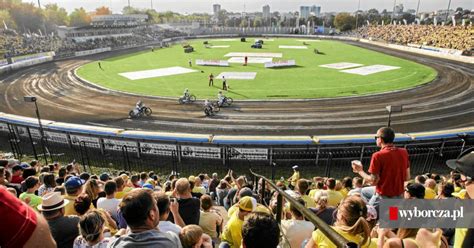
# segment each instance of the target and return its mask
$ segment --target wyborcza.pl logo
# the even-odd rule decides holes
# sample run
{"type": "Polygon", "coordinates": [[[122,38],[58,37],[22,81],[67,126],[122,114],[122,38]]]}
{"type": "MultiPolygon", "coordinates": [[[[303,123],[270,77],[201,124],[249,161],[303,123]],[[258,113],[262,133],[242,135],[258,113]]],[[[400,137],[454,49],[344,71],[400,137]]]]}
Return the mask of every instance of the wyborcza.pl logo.
{"type": "Polygon", "coordinates": [[[464,218],[464,207],[460,206],[458,210],[433,210],[419,209],[417,206],[412,209],[400,209],[397,207],[389,207],[389,221],[399,221],[399,215],[401,219],[405,219],[410,220],[417,218],[451,218],[454,222],[459,218],[464,218]]]}
{"type": "Polygon", "coordinates": [[[461,200],[457,199],[447,200],[433,200],[411,199],[400,200],[390,199],[381,200],[380,211],[380,226],[384,228],[474,228],[474,200],[461,200]]]}

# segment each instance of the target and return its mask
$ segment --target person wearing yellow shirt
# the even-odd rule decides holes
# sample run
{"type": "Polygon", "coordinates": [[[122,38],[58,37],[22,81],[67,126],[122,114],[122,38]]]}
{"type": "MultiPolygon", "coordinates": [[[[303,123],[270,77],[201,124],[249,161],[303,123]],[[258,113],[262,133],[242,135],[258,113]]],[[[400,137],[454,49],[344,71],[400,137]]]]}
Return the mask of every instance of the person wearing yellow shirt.
{"type": "MultiPolygon", "coordinates": [[[[348,196],[341,204],[338,209],[334,226],[331,228],[350,242],[355,242],[360,248],[374,248],[378,245],[370,239],[370,229],[369,224],[366,219],[367,217],[367,206],[360,196],[348,196]]],[[[318,229],[312,233],[312,237],[305,247],[308,248],[336,248],[336,245],[325,235],[318,229]]]]}
{"type": "Polygon", "coordinates": [[[452,193],[452,197],[453,196],[460,199],[466,199],[466,195],[467,191],[464,189],[460,190],[460,191],[456,193],[452,193]]]}
{"type": "Polygon", "coordinates": [[[117,186],[117,192],[115,194],[115,198],[118,199],[122,199],[124,196],[126,192],[124,190],[125,186],[125,182],[123,178],[119,176],[113,179],[115,182],[117,186]]]}
{"type": "Polygon", "coordinates": [[[323,190],[324,190],[324,182],[322,181],[317,181],[316,184],[316,188],[311,190],[310,191],[308,195],[312,198],[314,198],[317,192],[323,190]]]}
{"type": "Polygon", "coordinates": [[[288,179],[289,183],[289,188],[293,190],[296,186],[297,182],[300,178],[300,174],[298,165],[296,165],[292,167],[292,168],[294,172],[292,176],[288,179]]]}
{"type": "MultiPolygon", "coordinates": [[[[457,170],[461,173],[460,180],[464,182],[465,190],[463,196],[464,199],[474,199],[474,151],[469,149],[464,152],[464,154],[457,159],[446,160],[446,165],[453,170],[457,170]]],[[[474,247],[474,229],[456,228],[455,233],[454,247],[474,247]]],[[[469,216],[463,217],[467,219],[472,219],[472,213],[468,213],[469,216]]]]}
{"type": "MultiPolygon", "coordinates": [[[[253,194],[252,190],[246,187],[243,187],[239,192],[239,196],[238,194],[239,199],[244,198],[242,197],[248,196],[252,197],[254,195],[253,194]]],[[[264,213],[271,214],[271,213],[270,209],[263,205],[259,203],[257,203],[254,212],[260,212],[264,213]]],[[[231,218],[235,212],[239,209],[239,203],[236,203],[228,209],[227,214],[228,212],[228,217],[231,218]]]]}
{"type": "Polygon", "coordinates": [[[81,194],[83,190],[83,186],[85,182],[85,181],[76,176],[71,176],[65,183],[66,193],[67,193],[63,198],[68,201],[67,205],[65,206],[65,210],[64,214],[65,216],[74,215],[79,215],[75,209],[74,208],[74,204],[75,200],[79,194],[81,194]]]}
{"type": "Polygon", "coordinates": [[[206,189],[202,186],[202,182],[200,178],[199,177],[195,177],[195,182],[194,182],[195,184],[192,190],[193,193],[200,193],[201,195],[205,195],[206,193],[206,189]]]}
{"type": "Polygon", "coordinates": [[[435,191],[437,184],[436,186],[436,181],[433,179],[427,179],[425,182],[424,187],[425,185],[425,195],[424,199],[435,199],[437,195],[436,191],[435,191]]]}
{"type": "Polygon", "coordinates": [[[343,197],[341,193],[335,190],[336,185],[336,181],[334,178],[330,178],[327,180],[327,184],[328,190],[327,189],[328,201],[328,206],[330,206],[337,207],[340,202],[342,201],[343,197]]]}
{"type": "Polygon", "coordinates": [[[342,189],[339,190],[339,191],[345,199],[347,196],[350,190],[352,190],[353,186],[353,181],[351,177],[346,177],[342,180],[341,185],[342,183],[342,189]]]}
{"type": "Polygon", "coordinates": [[[221,236],[221,241],[222,239],[221,246],[223,242],[224,243],[228,244],[230,248],[240,248],[242,240],[242,229],[244,221],[245,216],[246,216],[255,210],[257,204],[255,199],[249,196],[245,196],[239,200],[239,208],[237,212],[231,217],[227,223],[221,236]]]}
{"type": "Polygon", "coordinates": [[[301,197],[301,199],[303,199],[307,208],[314,208],[316,207],[316,203],[313,198],[309,197],[306,193],[309,187],[309,184],[307,180],[305,179],[299,179],[297,183],[296,190],[300,193],[301,197]]]}

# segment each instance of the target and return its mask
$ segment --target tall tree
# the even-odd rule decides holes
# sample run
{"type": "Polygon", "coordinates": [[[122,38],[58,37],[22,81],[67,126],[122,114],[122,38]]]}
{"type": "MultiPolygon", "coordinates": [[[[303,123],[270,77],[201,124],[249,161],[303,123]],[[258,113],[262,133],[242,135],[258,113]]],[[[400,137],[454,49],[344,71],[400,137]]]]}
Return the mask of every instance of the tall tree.
{"type": "Polygon", "coordinates": [[[12,6],[19,5],[21,4],[21,0],[0,0],[0,10],[9,10],[14,7],[12,6]]]}
{"type": "Polygon", "coordinates": [[[218,24],[223,25],[225,24],[225,20],[228,19],[228,14],[226,10],[223,9],[219,11],[217,16],[218,24]]]}
{"type": "Polygon", "coordinates": [[[138,9],[132,7],[126,6],[125,6],[122,11],[122,13],[127,15],[132,14],[138,14],[143,13],[138,9]]]}
{"type": "Polygon", "coordinates": [[[381,20],[381,16],[378,11],[377,9],[369,9],[367,12],[367,17],[366,15],[367,21],[368,19],[371,24],[375,23],[379,23],[381,20]]]}
{"type": "Polygon", "coordinates": [[[334,25],[335,16],[331,14],[332,15],[326,15],[322,18],[325,26],[328,27],[333,27],[334,25]]]}
{"type": "Polygon", "coordinates": [[[246,18],[242,18],[241,22],[240,23],[240,27],[247,27],[248,25],[248,20],[246,18]]]}
{"type": "Polygon", "coordinates": [[[262,18],[260,17],[256,17],[253,21],[253,27],[261,27],[262,25],[262,18]]]}
{"type": "Polygon", "coordinates": [[[102,7],[96,8],[95,13],[95,15],[108,15],[112,14],[112,12],[109,8],[105,6],[100,6],[102,7]]]}
{"type": "Polygon", "coordinates": [[[90,24],[91,20],[91,18],[87,13],[84,8],[80,7],[82,8],[77,9],[77,8],[72,12],[71,12],[69,16],[70,20],[70,26],[77,27],[85,26],[90,24]]]}
{"type": "Polygon", "coordinates": [[[0,29],[6,28],[4,26],[5,24],[7,29],[15,29],[17,28],[16,24],[12,18],[10,14],[7,10],[0,10],[0,29]]]}
{"type": "Polygon", "coordinates": [[[69,18],[67,13],[65,9],[64,8],[60,8],[57,4],[46,4],[43,11],[45,18],[45,22],[46,28],[48,32],[51,32],[55,30],[56,26],[67,26],[69,23],[69,18]]]}
{"type": "Polygon", "coordinates": [[[347,31],[353,29],[355,26],[355,17],[350,15],[349,13],[343,12],[336,15],[334,22],[335,27],[341,31],[347,31]]]}
{"type": "Polygon", "coordinates": [[[11,16],[15,22],[18,28],[24,32],[28,32],[28,31],[37,33],[39,30],[44,28],[43,23],[44,25],[44,17],[41,10],[35,6],[31,3],[24,3],[17,5],[13,5],[10,11],[11,16]]]}

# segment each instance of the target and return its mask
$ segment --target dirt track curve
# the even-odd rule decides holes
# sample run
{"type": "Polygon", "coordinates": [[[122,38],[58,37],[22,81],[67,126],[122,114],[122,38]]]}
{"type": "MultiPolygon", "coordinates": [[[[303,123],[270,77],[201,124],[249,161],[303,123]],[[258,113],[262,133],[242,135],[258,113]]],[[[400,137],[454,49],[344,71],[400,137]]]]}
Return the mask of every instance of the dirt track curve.
{"type": "Polygon", "coordinates": [[[131,95],[113,92],[97,88],[82,82],[73,75],[74,69],[88,62],[117,55],[116,52],[47,63],[15,72],[0,78],[0,111],[18,115],[35,117],[34,108],[31,104],[23,101],[24,95],[34,95],[38,97],[38,102],[42,118],[56,121],[143,130],[184,132],[188,133],[258,135],[307,135],[372,133],[379,127],[387,124],[386,105],[403,105],[403,112],[392,115],[392,126],[399,132],[414,132],[473,126],[474,122],[474,66],[461,63],[377,47],[365,44],[348,42],[354,45],[411,60],[436,68],[439,77],[429,84],[402,91],[375,95],[334,99],[320,99],[304,101],[235,102],[233,106],[222,110],[213,118],[206,118],[203,113],[201,103],[189,105],[179,105],[176,100],[142,97],[145,103],[153,109],[152,117],[135,120],[128,119],[127,113],[134,105],[138,97],[131,95]]]}

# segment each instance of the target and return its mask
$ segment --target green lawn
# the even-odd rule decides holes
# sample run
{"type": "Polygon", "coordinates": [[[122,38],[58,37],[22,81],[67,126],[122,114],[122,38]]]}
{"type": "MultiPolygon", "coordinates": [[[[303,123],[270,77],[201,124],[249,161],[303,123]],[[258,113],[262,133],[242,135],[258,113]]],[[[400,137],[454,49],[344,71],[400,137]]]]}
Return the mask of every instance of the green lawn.
{"type": "Polygon", "coordinates": [[[111,89],[147,95],[177,97],[181,95],[184,88],[188,88],[198,99],[209,98],[216,98],[218,87],[222,86],[221,80],[215,79],[214,87],[208,87],[208,76],[211,72],[216,76],[222,72],[257,72],[256,80],[227,80],[231,88],[227,94],[235,99],[317,98],[351,96],[377,93],[413,87],[433,80],[437,74],[435,70],[429,67],[395,57],[334,41],[310,42],[306,50],[290,49],[279,49],[278,45],[303,45],[301,41],[294,39],[284,39],[274,38],[274,41],[265,41],[263,49],[251,49],[254,38],[248,38],[246,43],[238,41],[224,41],[210,40],[211,45],[230,45],[230,48],[205,48],[202,40],[189,41],[196,51],[189,54],[185,54],[180,44],[170,48],[158,49],[153,52],[149,50],[131,54],[113,57],[100,62],[104,71],[98,68],[97,62],[88,63],[77,70],[79,76],[92,82],[111,89]],[[246,67],[239,64],[232,64],[228,67],[192,66],[200,72],[136,80],[130,80],[117,73],[156,69],[177,66],[188,68],[188,60],[203,59],[229,59],[223,56],[230,52],[262,52],[283,53],[283,59],[295,59],[298,67],[274,69],[265,69],[263,64],[250,64],[246,67]],[[336,63],[342,62],[359,63],[365,66],[378,64],[402,67],[400,69],[372,74],[366,76],[343,73],[335,69],[323,68],[317,65],[336,63]],[[316,56],[313,52],[314,47],[325,54],[316,56]]]}

